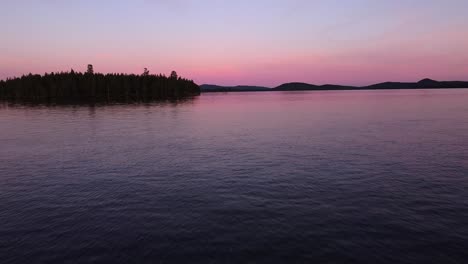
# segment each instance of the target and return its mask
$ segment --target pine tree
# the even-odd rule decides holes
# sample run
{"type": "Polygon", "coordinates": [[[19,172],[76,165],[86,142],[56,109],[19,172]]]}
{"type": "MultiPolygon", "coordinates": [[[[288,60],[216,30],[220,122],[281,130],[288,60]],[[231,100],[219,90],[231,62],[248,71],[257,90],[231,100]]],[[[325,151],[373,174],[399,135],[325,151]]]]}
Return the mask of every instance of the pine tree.
{"type": "Polygon", "coordinates": [[[93,65],[92,64],[88,64],[87,69],[87,74],[91,74],[90,75],[94,74],[93,65]]]}

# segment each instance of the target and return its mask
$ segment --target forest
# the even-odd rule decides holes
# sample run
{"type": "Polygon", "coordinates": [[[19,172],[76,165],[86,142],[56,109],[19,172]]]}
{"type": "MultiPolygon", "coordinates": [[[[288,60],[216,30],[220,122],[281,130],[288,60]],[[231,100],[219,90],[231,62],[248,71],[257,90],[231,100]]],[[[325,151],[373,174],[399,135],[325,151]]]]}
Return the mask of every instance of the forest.
{"type": "Polygon", "coordinates": [[[68,72],[51,73],[47,73],[43,75],[33,74],[23,75],[22,77],[5,79],[7,81],[0,81],[0,100],[4,101],[21,102],[61,102],[65,103],[92,102],[131,102],[161,100],[174,99],[188,97],[200,94],[200,87],[191,80],[179,77],[174,70],[168,77],[161,74],[153,75],[145,68],[142,74],[138,75],[132,74],[119,74],[113,73],[109,74],[95,73],[92,65],[88,65],[87,71],[83,73],[72,70],[68,72]]]}

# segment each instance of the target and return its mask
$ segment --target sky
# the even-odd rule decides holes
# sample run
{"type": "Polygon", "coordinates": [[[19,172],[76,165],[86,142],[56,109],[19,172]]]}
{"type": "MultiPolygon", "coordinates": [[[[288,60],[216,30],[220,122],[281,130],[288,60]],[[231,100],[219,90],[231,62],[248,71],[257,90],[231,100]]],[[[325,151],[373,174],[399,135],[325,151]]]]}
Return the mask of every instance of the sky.
{"type": "Polygon", "coordinates": [[[79,0],[1,0],[0,9],[0,79],[26,74],[74,70],[85,71],[87,64],[93,64],[96,72],[142,73],[145,66],[152,73],[163,73],[167,75],[173,70],[199,84],[276,86],[286,82],[306,82],[316,84],[366,85],[384,81],[417,81],[424,78],[440,80],[468,80],[468,1],[464,0],[238,0],[79,0]]]}

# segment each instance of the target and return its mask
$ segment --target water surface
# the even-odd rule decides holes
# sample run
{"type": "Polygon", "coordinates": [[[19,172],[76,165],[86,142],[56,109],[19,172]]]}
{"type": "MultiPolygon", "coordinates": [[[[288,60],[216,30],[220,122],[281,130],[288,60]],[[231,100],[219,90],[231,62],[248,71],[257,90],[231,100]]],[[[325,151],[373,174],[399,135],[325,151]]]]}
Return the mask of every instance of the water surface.
{"type": "Polygon", "coordinates": [[[466,263],[468,257],[468,90],[393,90],[385,91],[263,92],[255,93],[204,94],[186,102],[101,106],[1,106],[0,111],[0,263],[245,263],[295,262],[301,263],[466,263]]]}

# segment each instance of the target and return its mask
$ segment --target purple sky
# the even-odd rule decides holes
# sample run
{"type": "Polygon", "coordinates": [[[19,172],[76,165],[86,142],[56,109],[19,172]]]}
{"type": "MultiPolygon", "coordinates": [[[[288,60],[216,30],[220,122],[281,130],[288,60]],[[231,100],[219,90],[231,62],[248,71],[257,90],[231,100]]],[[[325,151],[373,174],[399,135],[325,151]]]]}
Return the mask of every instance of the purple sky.
{"type": "Polygon", "coordinates": [[[56,0],[6,0],[1,3],[0,18],[0,79],[25,73],[39,73],[73,69],[84,72],[88,63],[94,64],[95,71],[139,73],[146,67],[153,73],[167,73],[175,69],[180,75],[193,79],[199,84],[206,83],[229,85],[245,84],[275,86],[285,82],[298,81],[320,84],[328,83],[362,85],[385,81],[416,81],[426,77],[442,80],[468,80],[468,0],[346,0],[302,0],[238,0],[234,1],[194,0],[137,0],[133,1],[101,0],[60,1],[56,0]]]}

